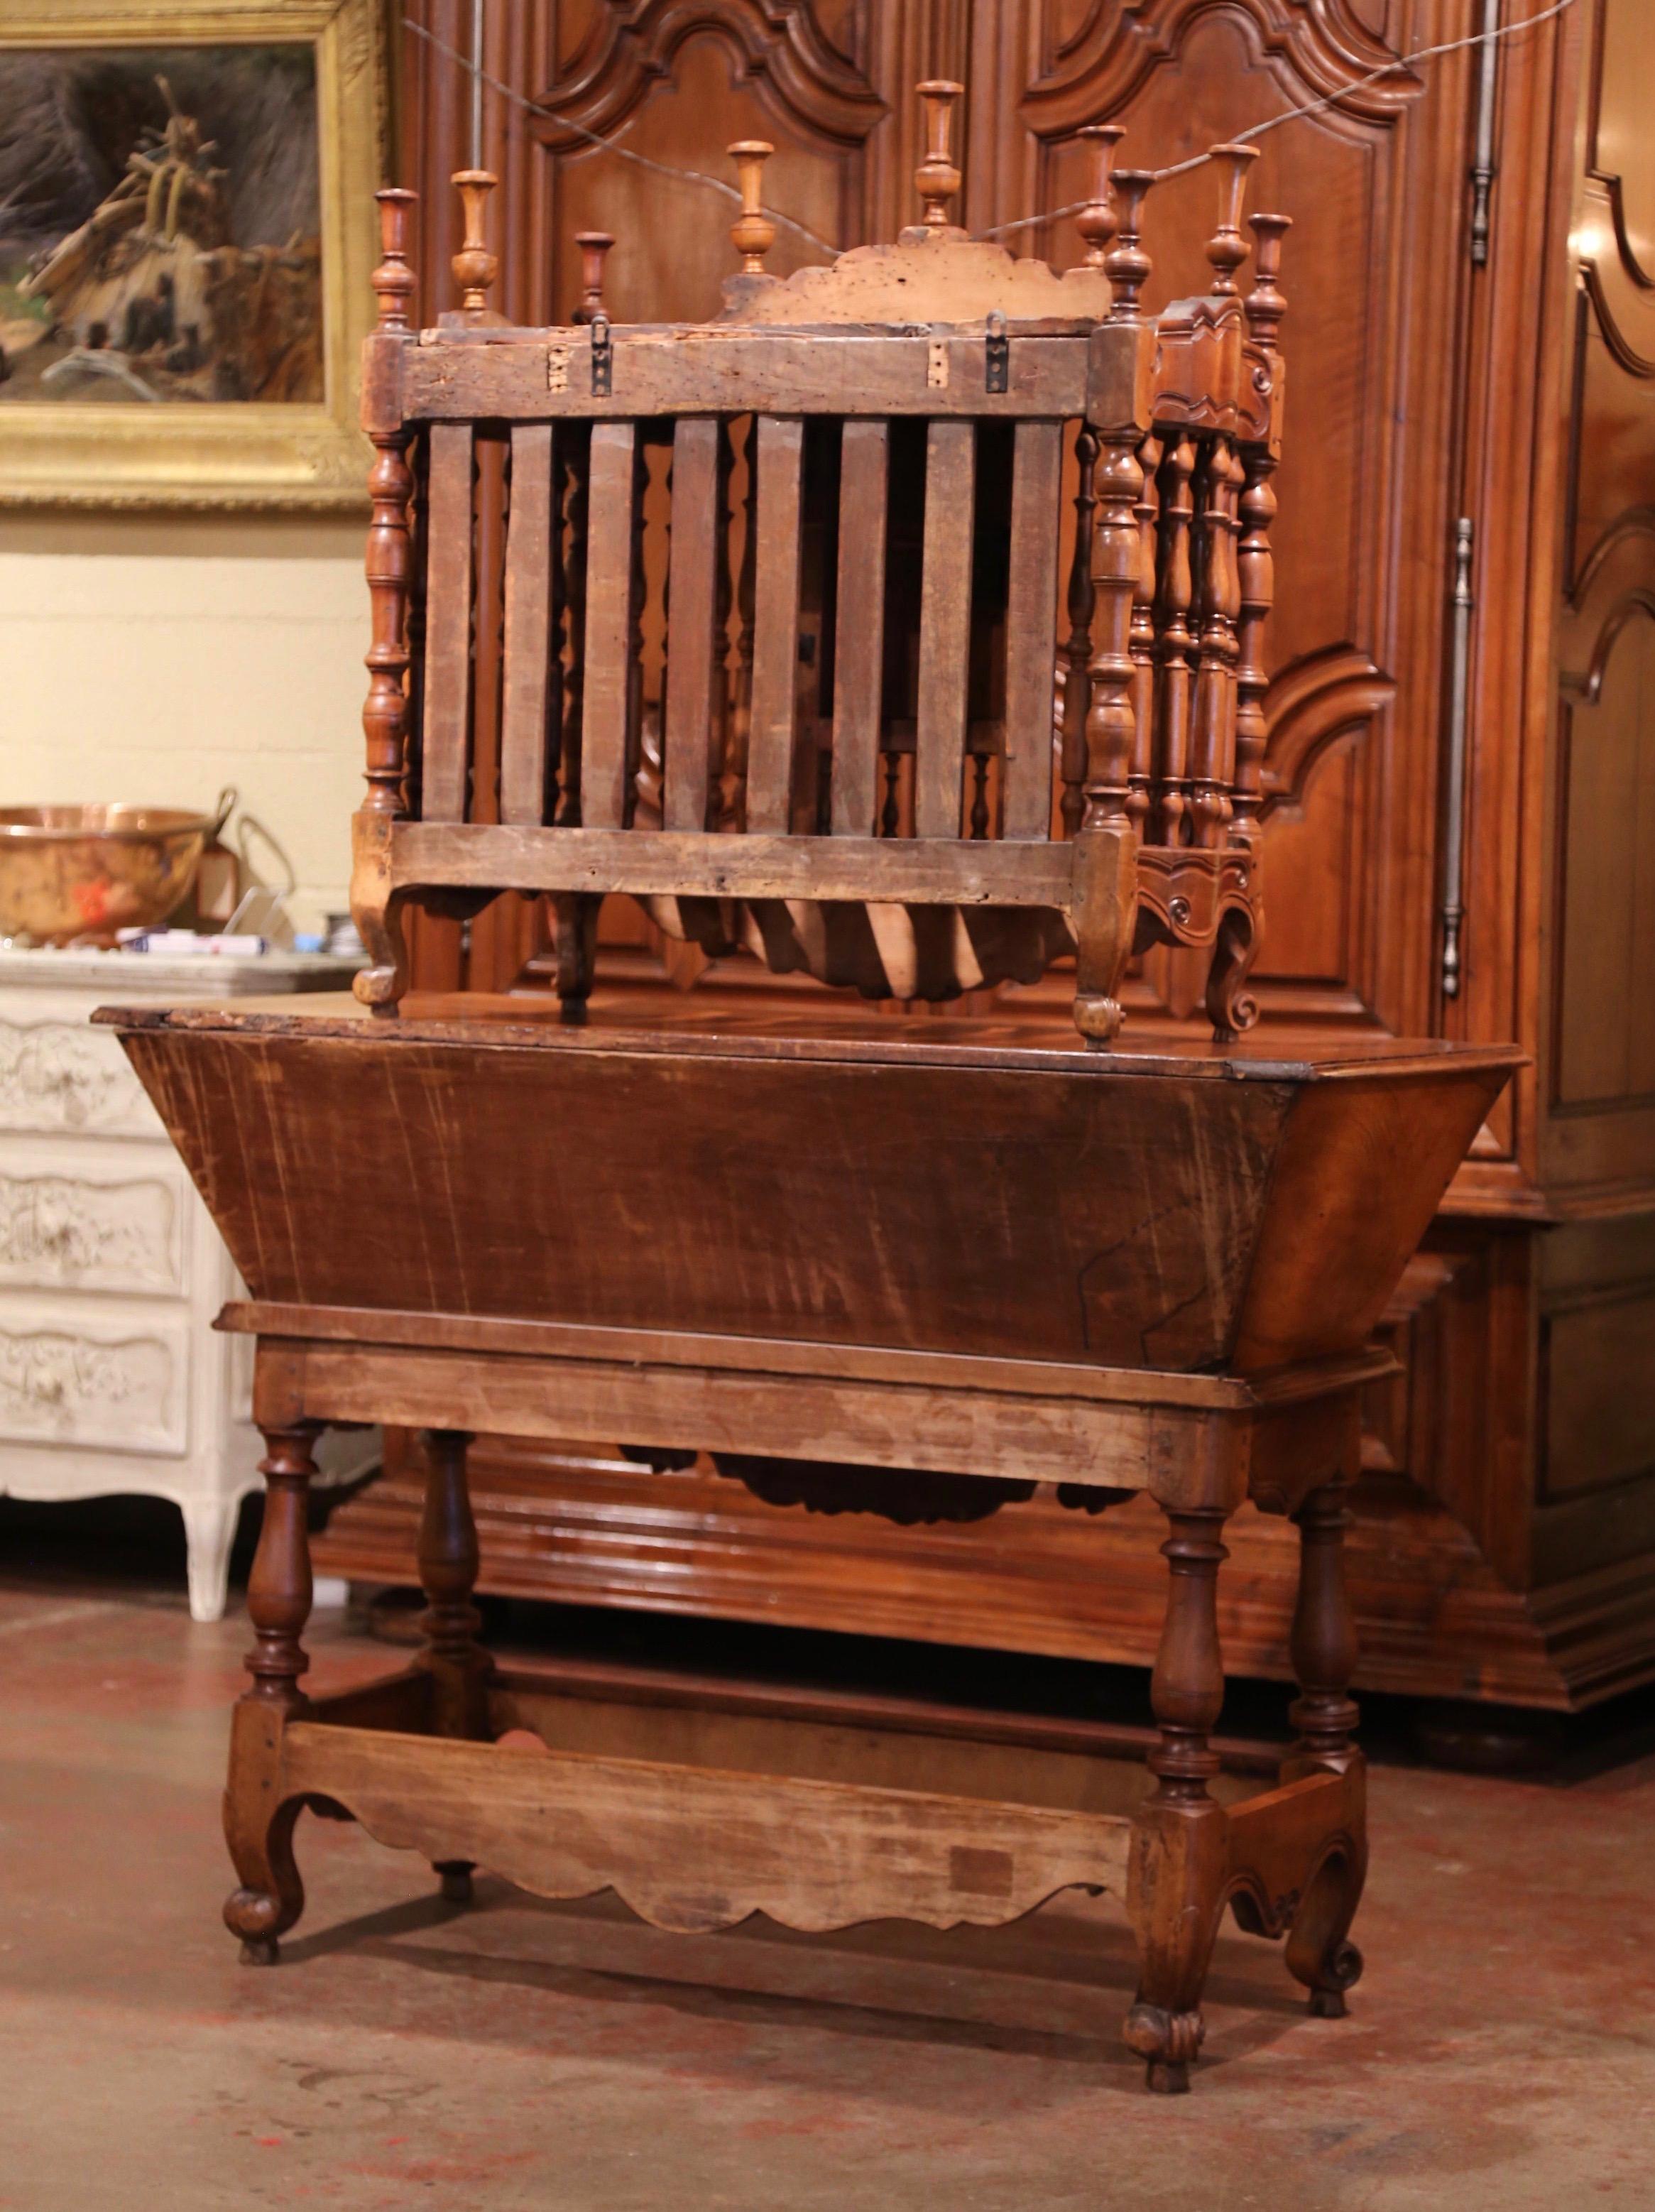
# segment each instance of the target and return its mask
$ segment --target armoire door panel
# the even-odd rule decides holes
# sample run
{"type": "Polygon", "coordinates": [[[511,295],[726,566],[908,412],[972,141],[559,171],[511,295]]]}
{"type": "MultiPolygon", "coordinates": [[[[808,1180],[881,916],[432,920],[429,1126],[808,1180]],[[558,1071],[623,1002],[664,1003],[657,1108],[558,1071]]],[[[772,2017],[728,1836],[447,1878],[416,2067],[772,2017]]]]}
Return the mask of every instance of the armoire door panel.
{"type": "MultiPolygon", "coordinates": [[[[623,151],[590,146],[556,119],[544,117],[533,126],[545,155],[540,192],[551,202],[552,296],[559,317],[566,316],[579,297],[576,232],[605,229],[616,239],[606,268],[605,301],[616,321],[712,318],[721,308],[720,285],[738,266],[728,234],[736,210],[730,199],[688,177],[675,180],[627,160],[623,151]]],[[[591,125],[614,137],[615,147],[646,155],[650,161],[732,181],[732,167],[718,149],[738,139],[766,139],[776,147],[763,173],[765,204],[838,247],[846,241],[858,198],[860,147],[835,142],[824,124],[813,131],[761,92],[724,30],[712,27],[687,38],[674,53],[670,76],[650,78],[643,94],[616,123],[591,125]]],[[[825,258],[822,251],[780,223],[766,268],[777,276],[825,258]]],[[[601,116],[607,103],[592,97],[581,108],[601,116]]],[[[870,128],[880,110],[873,104],[860,118],[870,128]]]]}
{"type": "Polygon", "coordinates": [[[1352,971],[1358,913],[1355,895],[1361,864],[1360,755],[1367,733],[1358,731],[1319,757],[1300,797],[1282,802],[1266,819],[1264,843],[1268,927],[1255,975],[1277,984],[1338,988],[1352,971]]]}
{"type": "Polygon", "coordinates": [[[1652,381],[1655,380],[1655,161],[1646,125],[1655,70],[1644,0],[1591,0],[1584,28],[1585,148],[1567,251],[1574,307],[1564,573],[1557,657],[1559,684],[1552,805],[1553,873],[1549,1064],[1544,1073],[1550,1118],[1543,1137],[1547,1180],[1566,1185],[1652,1186],[1655,1122],[1655,434],[1652,434],[1652,381]]]}
{"type": "MultiPolygon", "coordinates": [[[[1105,115],[1127,126],[1119,160],[1169,165],[1329,94],[1334,104],[1262,136],[1247,204],[1293,214],[1284,258],[1291,430],[1280,476],[1265,789],[1273,804],[1289,793],[1298,819],[1268,847],[1266,952],[1259,971],[1267,1014],[1348,1009],[1383,1027],[1427,1030],[1432,1022],[1431,900],[1454,409],[1443,352],[1455,348],[1467,78],[1457,63],[1361,82],[1386,57],[1384,9],[1280,0],[1154,0],[1096,6],[1081,20],[1046,1],[1040,74],[1019,103],[1029,204],[1053,208],[1085,198],[1092,181],[1081,125],[1105,115]],[[1328,778],[1315,756],[1358,732],[1352,756],[1328,778]]],[[[1204,165],[1157,184],[1149,199],[1144,241],[1157,266],[1146,295],[1156,302],[1202,289],[1208,270],[1198,245],[1213,223],[1213,173],[1204,165]]],[[[1459,28],[1463,9],[1444,4],[1410,15],[1408,40],[1459,28]]],[[[1068,222],[1037,235],[1061,264],[1076,252],[1068,222]]]]}
{"type": "Polygon", "coordinates": [[[1561,947],[1557,976],[1555,1103],[1564,1109],[1655,1099],[1655,744],[1650,744],[1651,701],[1655,698],[1655,605],[1631,595],[1613,603],[1579,693],[1566,700],[1560,732],[1560,839],[1563,869],[1561,947]]]}

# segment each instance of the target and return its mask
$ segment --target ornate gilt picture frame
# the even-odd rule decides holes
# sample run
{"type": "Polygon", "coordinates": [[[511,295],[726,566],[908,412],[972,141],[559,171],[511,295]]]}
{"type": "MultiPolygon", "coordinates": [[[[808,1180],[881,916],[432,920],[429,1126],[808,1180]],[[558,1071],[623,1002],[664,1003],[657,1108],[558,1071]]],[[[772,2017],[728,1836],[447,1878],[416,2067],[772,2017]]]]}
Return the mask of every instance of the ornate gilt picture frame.
{"type": "Polygon", "coordinates": [[[10,173],[0,185],[0,505],[328,509],[362,506],[370,452],[356,422],[359,347],[372,319],[373,191],[388,173],[392,82],[384,0],[0,0],[0,63],[10,173]]]}

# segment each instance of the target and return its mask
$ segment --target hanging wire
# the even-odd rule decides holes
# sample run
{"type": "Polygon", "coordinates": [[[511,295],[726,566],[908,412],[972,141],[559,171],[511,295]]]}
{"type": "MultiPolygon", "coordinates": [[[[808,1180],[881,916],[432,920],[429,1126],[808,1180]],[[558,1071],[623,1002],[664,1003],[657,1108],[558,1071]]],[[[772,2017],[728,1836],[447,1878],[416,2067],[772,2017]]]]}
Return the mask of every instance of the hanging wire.
{"type": "MultiPolygon", "coordinates": [[[[697,170],[658,161],[576,122],[555,108],[527,97],[405,14],[403,26],[473,76],[475,98],[484,83],[524,112],[549,118],[574,136],[658,174],[703,185],[739,205],[741,194],[725,181],[697,170]]],[[[1350,94],[1414,66],[1471,46],[1488,46],[1535,27],[1567,12],[1577,0],[1552,0],[1550,4],[1517,21],[1410,51],[1350,81],[1335,92],[1288,110],[1234,135],[1227,143],[1245,144],[1294,120],[1325,111],[1348,99],[1350,94]]],[[[1093,203],[1088,198],[973,233],[979,240],[999,239],[1076,214],[1093,203]]],[[[832,261],[841,250],[803,224],[772,208],[765,209],[770,218],[807,241],[832,261]]],[[[1209,151],[1155,171],[1157,183],[1194,170],[1214,158],[1209,151]]]]}
{"type": "MultiPolygon", "coordinates": [[[[677,180],[687,180],[705,186],[741,206],[740,191],[724,181],[695,169],[660,162],[576,122],[558,109],[525,96],[406,14],[402,19],[403,27],[468,72],[478,85],[485,84],[525,112],[548,118],[574,136],[655,173],[677,180]]],[[[771,219],[800,236],[832,261],[841,250],[804,225],[773,209],[765,210],[771,219]]]]}
{"type": "MultiPolygon", "coordinates": [[[[1415,64],[1471,46],[1488,46],[1558,16],[1575,4],[1575,0],[1553,0],[1551,4],[1520,21],[1409,52],[1349,82],[1337,91],[1280,113],[1249,129],[1236,132],[1227,143],[1245,144],[1291,121],[1322,112],[1341,102],[1355,92],[1415,64]]],[[[1078,213],[1093,203],[1089,198],[973,234],[979,239],[992,240],[1078,213]]],[[[1214,158],[1209,151],[1154,172],[1156,183],[1192,171],[1214,158]]]]}

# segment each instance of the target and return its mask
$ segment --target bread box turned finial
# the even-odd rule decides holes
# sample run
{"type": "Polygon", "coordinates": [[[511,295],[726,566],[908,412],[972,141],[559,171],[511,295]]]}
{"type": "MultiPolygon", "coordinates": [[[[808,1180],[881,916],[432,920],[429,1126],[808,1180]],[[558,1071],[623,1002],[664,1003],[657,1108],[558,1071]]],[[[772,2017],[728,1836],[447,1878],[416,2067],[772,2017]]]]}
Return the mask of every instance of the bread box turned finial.
{"type": "Polygon", "coordinates": [[[923,206],[922,230],[934,233],[951,229],[948,204],[959,191],[963,179],[950,154],[954,105],[964,91],[963,84],[949,80],[926,80],[916,87],[924,108],[927,148],[924,158],[915,169],[915,182],[923,206]]]}
{"type": "Polygon", "coordinates": [[[1217,229],[1206,246],[1206,256],[1215,273],[1212,289],[1215,295],[1234,298],[1239,292],[1234,273],[1246,258],[1248,249],[1240,227],[1248,168],[1260,154],[1258,146],[1237,143],[1213,147],[1210,156],[1220,173],[1220,208],[1217,229]]]}
{"type": "Polygon", "coordinates": [[[403,188],[388,187],[375,192],[379,218],[382,259],[372,274],[371,282],[378,303],[378,327],[381,331],[403,332],[410,327],[410,311],[416,282],[409,261],[411,218],[418,200],[417,193],[403,188]]]}
{"type": "Polygon", "coordinates": [[[575,234],[573,242],[579,250],[581,260],[581,297],[571,317],[573,324],[583,325],[591,324],[596,315],[604,311],[603,288],[606,260],[615,242],[614,236],[607,232],[591,231],[575,234]]]}
{"type": "Polygon", "coordinates": [[[1284,234],[1292,226],[1292,219],[1282,214],[1261,213],[1249,217],[1249,227],[1253,234],[1254,286],[1243,302],[1250,334],[1270,353],[1275,349],[1281,322],[1287,311],[1287,302],[1278,286],[1284,234]]]}
{"type": "Polygon", "coordinates": [[[1076,217],[1076,225],[1086,249],[1082,266],[1100,269],[1104,266],[1106,252],[1115,234],[1116,222],[1112,191],[1112,168],[1115,149],[1125,134],[1124,126],[1115,124],[1082,125],[1078,136],[1094,150],[1094,169],[1091,196],[1076,217]]]}
{"type": "Polygon", "coordinates": [[[459,192],[464,213],[464,235],[461,248],[451,259],[452,272],[462,292],[461,309],[467,316],[480,317],[488,313],[488,292],[498,272],[498,258],[487,247],[485,214],[488,197],[498,183],[494,173],[477,169],[455,172],[452,180],[459,192]]]}
{"type": "Polygon", "coordinates": [[[742,211],[729,234],[741,256],[743,274],[762,275],[764,258],[774,243],[777,230],[773,222],[764,214],[761,204],[761,178],[764,163],[774,150],[771,143],[754,140],[732,143],[726,150],[736,161],[742,198],[742,211]]]}
{"type": "Polygon", "coordinates": [[[1116,169],[1112,179],[1116,237],[1104,257],[1104,266],[1112,287],[1112,313],[1117,319],[1136,319],[1141,313],[1140,294],[1151,272],[1152,264],[1141,242],[1144,201],[1155,180],[1154,171],[1140,169],[1116,169]]]}

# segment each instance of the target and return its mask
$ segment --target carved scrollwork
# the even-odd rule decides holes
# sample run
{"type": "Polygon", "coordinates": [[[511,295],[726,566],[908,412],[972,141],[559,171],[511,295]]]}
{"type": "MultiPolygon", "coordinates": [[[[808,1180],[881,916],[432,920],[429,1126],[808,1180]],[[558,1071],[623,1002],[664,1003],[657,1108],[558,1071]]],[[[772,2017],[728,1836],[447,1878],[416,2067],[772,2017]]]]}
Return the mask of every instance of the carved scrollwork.
{"type": "MultiPolygon", "coordinates": [[[[1338,111],[1371,123],[1389,123],[1420,95],[1423,81],[1403,63],[1398,52],[1373,35],[1346,0],[1231,0],[1226,14],[1240,17],[1259,59],[1273,62],[1286,89],[1302,97],[1325,98],[1338,111]],[[1389,63],[1394,65],[1375,83],[1363,81],[1389,63]]],[[[1041,137],[1064,137],[1099,115],[1118,115],[1153,71],[1175,57],[1192,26],[1212,13],[1209,0],[1123,0],[1119,6],[1094,8],[1085,25],[1053,55],[1046,74],[1030,88],[1022,106],[1033,130],[1041,137]]]]}
{"type": "Polygon", "coordinates": [[[1129,1503],[1142,1493],[1136,1490],[1083,1484],[1063,1483],[1057,1486],[1056,1495],[1059,1506],[1067,1510],[1081,1511],[1092,1517],[1096,1517],[1111,1508],[1129,1503]]]}
{"type": "Polygon", "coordinates": [[[1213,395],[1236,395],[1244,389],[1242,319],[1239,303],[1204,296],[1174,302],[1159,319],[1154,369],[1155,425],[1176,425],[1189,430],[1216,429],[1234,434],[1240,425],[1239,410],[1233,398],[1226,404],[1213,395]]]}
{"type": "Polygon", "coordinates": [[[1273,1939],[1282,1937],[1291,1925],[1302,1900],[1303,1892],[1297,1885],[1272,1894],[1250,1882],[1234,1891],[1229,1900],[1236,1922],[1246,1932],[1273,1939]]]}
{"type": "Polygon", "coordinates": [[[37,1284],[96,1283],[121,1289],[172,1291],[180,1286],[181,1267],[177,1249],[178,1203],[174,1191],[160,1177],[112,1184],[54,1176],[0,1177],[0,1278],[37,1284]]]}
{"type": "Polygon", "coordinates": [[[1559,641],[1561,690],[1578,702],[1592,705],[1597,701],[1614,647],[1628,623],[1639,616],[1655,617],[1655,509],[1635,506],[1618,516],[1593,546],[1570,591],[1559,641]]]}
{"type": "Polygon", "coordinates": [[[1262,813],[1267,815],[1278,805],[1300,805],[1312,771],[1327,748],[1354,730],[1363,727],[1388,706],[1397,691],[1397,681],[1358,648],[1341,644],[1307,656],[1279,672],[1271,681],[1264,702],[1269,733],[1262,776],[1262,813]]]}
{"type": "Polygon", "coordinates": [[[1140,954],[1154,945],[1207,945],[1215,941],[1224,915],[1234,908],[1251,914],[1256,862],[1249,848],[1235,847],[1227,848],[1145,847],[1138,853],[1138,917],[1134,951],[1140,954]]]}
{"type": "Polygon", "coordinates": [[[154,1118],[139,1082],[113,1040],[69,1022],[0,1023],[0,1127],[47,1132],[135,1130],[154,1127],[154,1118]]]}
{"type": "Polygon", "coordinates": [[[184,1440],[174,1397],[176,1346],[151,1335],[111,1343],[97,1342],[52,1329],[0,1335],[0,1432],[22,1440],[42,1439],[142,1449],[181,1449],[184,1440]]]}
{"type": "Polygon", "coordinates": [[[720,37],[741,74],[792,124],[815,137],[852,147],[862,144],[888,110],[863,72],[825,39],[813,7],[793,0],[779,6],[762,0],[636,0],[625,4],[597,7],[586,38],[555,86],[536,94],[538,105],[555,112],[533,118],[530,127],[543,144],[560,152],[585,144],[581,131],[609,134],[640,108],[652,88],[670,78],[674,58],[687,39],[700,33],[720,37]]]}
{"type": "Polygon", "coordinates": [[[1034,1481],[1005,1480],[718,1452],[712,1455],[718,1473],[740,1482],[764,1502],[779,1506],[801,1505],[809,1512],[832,1516],[846,1512],[872,1513],[903,1527],[943,1523],[967,1523],[988,1518],[1006,1504],[1025,1502],[1035,1494],[1034,1481]]]}

